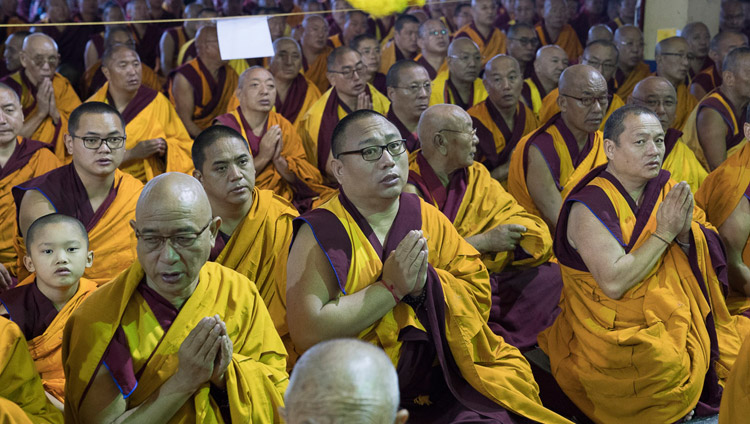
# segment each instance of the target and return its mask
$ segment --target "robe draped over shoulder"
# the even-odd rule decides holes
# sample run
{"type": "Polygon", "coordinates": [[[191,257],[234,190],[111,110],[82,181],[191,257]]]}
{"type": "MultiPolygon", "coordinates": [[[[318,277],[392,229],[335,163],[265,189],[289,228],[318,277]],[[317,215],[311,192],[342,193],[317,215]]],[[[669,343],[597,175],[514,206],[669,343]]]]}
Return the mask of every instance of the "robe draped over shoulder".
{"type": "MultiPolygon", "coordinates": [[[[227,64],[220,68],[216,80],[198,57],[175,69],[175,74],[180,74],[189,82],[193,89],[194,108],[193,115],[193,120],[199,128],[204,129],[211,125],[214,119],[221,114],[227,113],[229,104],[237,87],[239,78],[236,72],[227,64]]],[[[176,103],[173,90],[174,76],[173,74],[169,84],[169,98],[172,103],[176,103]]]]}
{"type": "Polygon", "coordinates": [[[731,424],[741,422],[750,415],[750,339],[746,339],[724,387],[719,415],[719,424],[731,424]]]}
{"type": "Polygon", "coordinates": [[[472,91],[469,99],[465,100],[462,99],[457,89],[451,81],[449,70],[438,74],[433,81],[431,95],[429,103],[430,106],[445,103],[457,105],[465,110],[469,109],[476,104],[486,99],[488,94],[481,79],[477,78],[474,82],[472,91]]]}
{"type": "Polygon", "coordinates": [[[303,72],[304,76],[314,83],[322,94],[329,89],[330,85],[326,75],[327,71],[327,60],[329,55],[333,50],[333,48],[327,45],[312,63],[308,63],[306,57],[302,54],[303,72]]]}
{"type": "Polygon", "coordinates": [[[486,39],[473,22],[464,26],[455,33],[454,38],[469,38],[476,43],[482,56],[482,66],[484,66],[490,59],[499,54],[504,54],[506,51],[506,44],[507,40],[505,34],[497,27],[491,27],[491,33],[486,39]]]}
{"type": "Polygon", "coordinates": [[[691,186],[691,191],[695,194],[705,179],[708,174],[693,152],[682,140],[682,132],[669,127],[665,135],[665,150],[662,168],[670,172],[672,178],[676,181],[685,181],[691,186]]]}
{"type": "Polygon", "coordinates": [[[641,61],[627,76],[619,67],[615,72],[614,78],[617,89],[616,94],[622,99],[626,101],[633,91],[637,83],[649,76],[651,73],[649,66],[645,63],[641,61]]]}
{"type": "Polygon", "coordinates": [[[561,31],[556,40],[552,40],[542,22],[535,26],[536,32],[542,46],[554,44],[560,47],[568,54],[569,62],[571,64],[576,64],[583,53],[583,47],[574,29],[570,24],[566,24],[561,31]]]}

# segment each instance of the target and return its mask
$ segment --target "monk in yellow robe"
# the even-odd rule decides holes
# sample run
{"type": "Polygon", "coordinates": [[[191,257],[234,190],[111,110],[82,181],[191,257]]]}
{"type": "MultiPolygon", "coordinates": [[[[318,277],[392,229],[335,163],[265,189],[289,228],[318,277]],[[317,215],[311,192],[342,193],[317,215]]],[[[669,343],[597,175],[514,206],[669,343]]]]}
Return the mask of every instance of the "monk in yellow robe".
{"type": "Polygon", "coordinates": [[[448,70],[447,65],[447,52],[450,41],[450,32],[444,23],[438,19],[430,19],[420,24],[417,41],[420,51],[413,60],[426,69],[431,80],[434,80],[438,74],[448,70]]]}
{"type": "Polygon", "coordinates": [[[0,317],[0,421],[11,423],[40,423],[63,424],[63,416],[52,404],[46,396],[40,378],[30,354],[23,334],[17,325],[5,318],[0,317]]]}
{"type": "Polygon", "coordinates": [[[583,52],[583,47],[575,31],[571,25],[567,23],[568,14],[566,5],[564,0],[541,0],[544,5],[543,19],[541,23],[536,24],[535,29],[539,38],[541,46],[551,45],[553,44],[559,46],[567,53],[570,63],[576,63],[583,52]]]}
{"type": "Polygon", "coordinates": [[[49,144],[53,148],[58,159],[65,160],[65,150],[63,142],[63,135],[67,130],[67,124],[70,114],[81,102],[69,81],[61,75],[55,72],[59,59],[57,47],[53,39],[44,34],[38,33],[26,37],[20,57],[23,69],[0,80],[15,90],[21,100],[25,121],[19,135],[49,144]]]}
{"type": "Polygon", "coordinates": [[[728,378],[723,391],[719,414],[719,424],[730,424],[741,422],[749,416],[750,412],[750,387],[747,382],[750,382],[750,339],[746,339],[738,355],[738,358],[733,367],[728,378]]]}
{"type": "MultiPolygon", "coordinates": [[[[531,77],[534,70],[534,62],[539,44],[539,41],[534,28],[533,23],[516,22],[507,29],[507,42],[506,53],[516,59],[523,72],[524,79],[531,77]]],[[[526,0],[526,5],[523,6],[526,7],[533,11],[533,4],[530,0],[526,0]]],[[[516,5],[517,9],[519,4],[525,1],[521,0],[516,5]]]]}
{"type": "Polygon", "coordinates": [[[90,248],[98,259],[92,267],[86,269],[83,276],[101,285],[111,280],[135,261],[135,237],[127,230],[128,222],[134,216],[136,199],[143,186],[141,182],[117,169],[124,155],[125,135],[125,125],[117,110],[107,104],[96,102],[83,103],[73,111],[69,123],[69,133],[65,137],[66,148],[73,154],[72,162],[13,188],[12,192],[17,212],[17,228],[14,244],[19,262],[17,268],[19,282],[27,278],[33,278],[20,262],[26,254],[24,238],[29,226],[38,218],[53,212],[75,217],[84,224],[89,236],[90,248]]]}
{"type": "Polygon", "coordinates": [[[419,149],[420,145],[417,128],[421,114],[428,108],[432,87],[428,71],[416,61],[402,60],[393,65],[388,73],[388,87],[387,92],[391,105],[386,115],[387,119],[397,127],[402,137],[406,142],[407,151],[411,152],[419,149]]]}
{"type": "MultiPolygon", "coordinates": [[[[713,67],[714,63],[709,56],[709,50],[711,38],[710,32],[706,24],[700,21],[693,21],[687,23],[681,30],[680,35],[687,40],[693,56],[690,61],[690,77],[692,78],[705,69],[713,67]]],[[[697,96],[695,98],[703,98],[697,96]]]]}
{"type": "Polygon", "coordinates": [[[12,187],[50,171],[62,165],[45,143],[23,138],[17,135],[23,126],[24,118],[20,101],[14,90],[4,84],[0,83],[0,114],[3,122],[0,126],[4,131],[0,134],[0,292],[13,285],[12,275],[16,274],[17,257],[13,244],[16,228],[16,212],[11,191],[12,187]]]}
{"type": "Polygon", "coordinates": [[[269,62],[269,68],[275,79],[277,96],[274,107],[276,112],[280,114],[297,128],[302,118],[310,108],[320,97],[321,93],[315,84],[301,73],[302,69],[302,54],[301,47],[293,38],[283,37],[274,41],[274,55],[269,62]]]}
{"type": "MultiPolygon", "coordinates": [[[[723,81],[722,74],[722,64],[728,52],[735,48],[748,45],[748,37],[743,33],[731,31],[722,31],[717,34],[711,40],[707,59],[711,62],[710,66],[703,69],[691,77],[690,91],[697,99],[702,100],[706,94],[710,93],[721,85],[723,81]]],[[[683,36],[687,39],[687,35],[683,36]]]]}
{"type": "Polygon", "coordinates": [[[487,93],[479,75],[482,69],[482,57],[476,44],[469,38],[456,38],[449,46],[447,60],[448,70],[440,73],[433,79],[432,90],[429,104],[432,105],[445,103],[457,105],[467,110],[487,98],[487,93]]]}
{"type": "Polygon", "coordinates": [[[306,16],[303,21],[300,42],[302,53],[302,63],[304,76],[315,84],[320,92],[325,92],[331,86],[326,76],[328,57],[334,49],[327,44],[328,30],[328,23],[321,15],[311,14],[306,16]]]}
{"type": "Polygon", "coordinates": [[[417,40],[420,23],[418,19],[410,14],[402,14],[395,20],[393,39],[384,45],[381,51],[381,60],[379,72],[385,75],[391,66],[398,61],[408,59],[414,59],[418,52],[418,45],[417,40]]]}
{"type": "Polygon", "coordinates": [[[190,150],[192,141],[174,107],[164,95],[142,84],[140,60],[136,51],[126,45],[116,45],[106,50],[102,58],[104,65],[103,70],[108,82],[87,101],[104,102],[118,109],[125,121],[127,138],[125,146],[125,153],[120,169],[144,183],[163,172],[182,172],[189,173],[192,169],[190,150]]]}
{"type": "Polygon", "coordinates": [[[487,168],[494,179],[505,185],[507,180],[510,156],[520,139],[538,127],[538,123],[533,113],[520,99],[523,83],[522,71],[517,61],[512,56],[498,55],[487,62],[482,80],[489,97],[468,110],[473,122],[479,142],[473,159],[483,164],[487,168]]]}
{"type": "Polygon", "coordinates": [[[237,86],[238,74],[222,60],[219,52],[217,30],[215,26],[202,26],[198,32],[196,39],[197,57],[175,70],[169,85],[169,97],[174,104],[178,114],[191,137],[195,137],[204,129],[211,125],[214,119],[218,116],[228,112],[228,107],[237,86]]]}
{"type": "Polygon", "coordinates": [[[341,187],[341,194],[297,219],[287,269],[288,328],[298,350],[306,350],[322,340],[354,336],[383,348],[397,369],[402,390],[401,403],[414,422],[449,423],[460,417],[469,422],[512,422],[513,417],[547,423],[568,422],[541,405],[530,368],[517,349],[492,332],[486,323],[490,308],[490,286],[487,271],[478,254],[457,232],[445,215],[412,193],[401,193],[407,179],[408,165],[405,145],[397,129],[382,116],[372,111],[358,111],[340,121],[332,141],[333,169],[341,187]]]}
{"type": "Polygon", "coordinates": [[[478,47],[483,60],[482,65],[498,54],[504,54],[506,51],[506,36],[499,28],[495,26],[495,20],[497,16],[498,4],[493,0],[472,0],[471,5],[471,12],[473,19],[472,23],[459,29],[454,36],[454,39],[463,37],[470,38],[478,47]]]}
{"type": "Polygon", "coordinates": [[[622,99],[627,99],[632,92],[637,83],[651,74],[649,66],[643,61],[644,57],[644,43],[642,31],[638,27],[631,25],[625,25],[620,27],[615,31],[614,42],[619,52],[617,66],[614,77],[614,85],[616,89],[616,94],[622,99]]]}
{"type": "Polygon", "coordinates": [[[599,72],[587,65],[575,65],[565,69],[560,78],[558,104],[562,111],[532,133],[521,139],[511,157],[508,179],[508,190],[525,210],[544,219],[553,233],[555,228],[558,214],[563,200],[580,179],[592,169],[606,162],[602,144],[602,133],[598,130],[608,105],[608,92],[606,82],[599,72]]]}
{"type": "Polygon", "coordinates": [[[340,47],[332,52],[329,58],[329,64],[327,76],[332,86],[318,101],[314,103],[300,123],[298,131],[302,141],[307,159],[310,163],[317,167],[322,175],[325,183],[330,186],[336,186],[335,180],[330,170],[330,142],[333,131],[338,121],[353,111],[361,109],[371,109],[383,114],[387,113],[390,103],[387,98],[370,85],[364,82],[364,66],[359,52],[347,47],[340,47]]]}
{"type": "Polygon", "coordinates": [[[567,54],[559,47],[555,45],[546,45],[537,50],[531,75],[524,80],[524,86],[522,90],[522,99],[526,105],[532,110],[537,120],[542,112],[542,107],[544,99],[557,88],[560,75],[569,65],[567,54]]]}
{"type": "Polygon", "coordinates": [[[63,337],[63,358],[66,380],[66,423],[110,422],[127,417],[135,421],[159,423],[194,422],[210,423],[235,422],[271,423],[281,421],[277,409],[283,403],[282,394],[287,385],[286,352],[255,284],[234,270],[207,261],[221,224],[221,217],[212,217],[210,203],[199,182],[191,176],[179,173],[167,173],[156,177],[145,186],[137,205],[136,219],[130,222],[138,239],[138,260],[111,282],[97,290],[71,315],[63,337]],[[163,255],[173,258],[168,265],[163,255]]]}
{"type": "Polygon", "coordinates": [[[730,315],[725,300],[726,281],[722,276],[724,261],[720,239],[699,208],[695,207],[688,183],[671,180],[668,172],[661,169],[664,131],[657,117],[647,109],[636,106],[626,106],[614,112],[605,130],[605,148],[609,163],[590,171],[568,195],[560,214],[554,246],[564,283],[560,314],[553,325],[539,336],[540,346],[549,356],[554,377],[567,396],[593,421],[602,423],[673,422],[717,413],[724,384],[742,343],[750,332],[750,321],[747,317],[730,315]]]}
{"type": "MultiPolygon", "coordinates": [[[[181,65],[177,61],[178,53],[186,42],[194,38],[201,23],[200,21],[185,20],[180,26],[171,27],[167,29],[162,33],[159,44],[159,66],[161,74],[166,76],[174,69],[181,65]]],[[[188,19],[198,17],[199,12],[205,7],[200,2],[195,2],[185,6],[184,10],[183,17],[188,19]]]]}
{"type": "Polygon", "coordinates": [[[77,219],[61,214],[50,214],[38,219],[29,227],[26,240],[28,253],[23,262],[29,271],[37,273],[34,281],[0,294],[0,314],[13,321],[21,328],[49,399],[59,410],[63,410],[65,381],[61,356],[62,333],[69,316],[97,286],[93,281],[81,278],[86,268],[92,266],[93,252],[88,249],[88,238],[85,228],[77,219]]]}
{"type": "Polygon", "coordinates": [[[665,78],[675,87],[677,94],[677,108],[675,120],[673,127],[679,130],[683,130],[690,114],[698,104],[698,100],[689,92],[688,81],[689,62],[688,57],[689,51],[689,47],[686,40],[681,37],[671,37],[658,42],[655,48],[656,68],[655,75],[665,78]]]}

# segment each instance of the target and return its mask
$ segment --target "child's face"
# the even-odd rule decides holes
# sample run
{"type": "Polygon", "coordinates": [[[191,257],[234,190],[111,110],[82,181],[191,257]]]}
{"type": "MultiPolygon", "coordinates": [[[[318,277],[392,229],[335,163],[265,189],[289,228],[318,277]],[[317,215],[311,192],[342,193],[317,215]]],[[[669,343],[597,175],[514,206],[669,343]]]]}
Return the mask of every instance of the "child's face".
{"type": "Polygon", "coordinates": [[[77,226],[67,223],[52,223],[38,230],[33,240],[32,245],[24,258],[24,262],[30,272],[37,272],[37,284],[44,284],[52,288],[64,288],[69,287],[78,282],[87,267],[92,266],[93,252],[88,250],[86,240],[77,226]]]}

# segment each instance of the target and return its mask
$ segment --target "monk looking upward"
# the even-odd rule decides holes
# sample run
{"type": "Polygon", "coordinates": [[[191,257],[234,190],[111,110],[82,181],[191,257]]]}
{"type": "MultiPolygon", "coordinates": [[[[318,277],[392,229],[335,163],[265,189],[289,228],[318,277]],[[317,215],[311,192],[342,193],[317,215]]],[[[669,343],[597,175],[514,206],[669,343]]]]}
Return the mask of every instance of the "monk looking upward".
{"type": "Polygon", "coordinates": [[[327,44],[328,30],[329,26],[326,20],[321,15],[315,14],[309,14],[304,19],[302,25],[302,31],[300,42],[302,53],[303,74],[318,87],[321,92],[325,92],[330,87],[330,83],[326,77],[326,67],[328,56],[334,49],[327,44]]]}
{"type": "Polygon", "coordinates": [[[288,382],[285,350],[254,283],[235,271],[207,261],[221,224],[221,217],[212,217],[210,202],[198,181],[186,174],[168,173],[156,177],[146,185],[139,199],[135,219],[129,222],[137,236],[138,260],[115,279],[95,292],[71,317],[63,338],[63,359],[66,377],[66,421],[71,423],[108,422],[127,419],[137,422],[221,422],[234,421],[260,423],[279,422],[277,408],[283,403],[282,394],[288,382]]]}
{"type": "Polygon", "coordinates": [[[669,81],[675,88],[677,93],[677,109],[675,121],[673,124],[675,129],[682,130],[688,117],[698,103],[698,100],[690,93],[687,83],[689,79],[688,75],[690,59],[691,55],[687,41],[681,37],[672,37],[661,41],[655,46],[655,55],[657,67],[655,75],[663,77],[669,81]]]}
{"type": "MultiPolygon", "coordinates": [[[[711,68],[714,64],[709,55],[709,49],[711,37],[708,27],[702,22],[701,21],[690,22],[684,26],[681,32],[681,36],[685,38],[688,43],[693,56],[690,65],[690,75],[692,79],[695,75],[708,68],[711,68]]],[[[703,98],[697,96],[694,92],[697,98],[703,98]]]]}
{"type": "Polygon", "coordinates": [[[407,59],[412,59],[418,54],[418,45],[417,41],[420,22],[417,18],[409,14],[402,14],[395,20],[393,39],[384,46],[381,53],[382,58],[381,63],[380,72],[386,74],[389,68],[397,61],[407,59]]]}
{"type": "Polygon", "coordinates": [[[421,51],[414,60],[426,69],[431,80],[435,79],[438,73],[447,70],[447,65],[446,58],[450,40],[450,32],[442,21],[438,19],[429,19],[422,23],[419,28],[417,43],[421,51]]]}
{"type": "Polygon", "coordinates": [[[539,41],[533,26],[529,24],[518,22],[510,27],[507,32],[508,33],[507,46],[507,54],[515,58],[523,72],[523,80],[532,76],[534,68],[534,60],[536,56],[536,52],[539,45],[539,41]]]}
{"type": "Polygon", "coordinates": [[[447,61],[448,69],[438,74],[433,81],[433,87],[429,105],[445,103],[454,104],[467,110],[487,97],[487,93],[481,81],[478,77],[482,69],[482,56],[476,44],[469,38],[457,38],[449,45],[447,61]]]}
{"type": "Polygon", "coordinates": [[[565,0],[537,0],[544,4],[543,22],[537,24],[535,28],[542,46],[550,45],[554,44],[562,48],[566,53],[570,62],[575,63],[583,52],[583,47],[575,31],[571,25],[567,23],[566,3],[565,0]]]}
{"type": "Polygon", "coordinates": [[[651,72],[649,66],[643,61],[644,57],[644,43],[642,31],[638,27],[631,25],[625,25],[615,30],[614,41],[619,51],[618,60],[618,67],[614,76],[616,83],[618,96],[625,100],[631,94],[636,84],[641,80],[649,76],[651,72]]]}
{"type": "Polygon", "coordinates": [[[322,95],[315,84],[301,73],[302,67],[302,52],[300,46],[293,38],[283,37],[274,41],[274,54],[269,63],[269,69],[274,76],[277,94],[275,104],[276,112],[279,113],[296,127],[312,104],[322,95]]]}
{"type": "Polygon", "coordinates": [[[537,118],[541,114],[542,103],[548,94],[557,88],[561,73],[568,67],[569,63],[567,55],[564,50],[555,45],[542,46],[537,52],[533,67],[534,69],[531,76],[525,79],[522,91],[522,97],[527,106],[532,110],[537,118]]]}
{"type": "Polygon", "coordinates": [[[498,54],[505,53],[506,49],[506,35],[498,28],[494,24],[497,14],[498,6],[495,0],[471,0],[471,11],[473,19],[472,23],[458,30],[453,38],[459,38],[466,37],[471,39],[479,48],[480,53],[483,59],[482,66],[490,59],[498,54]]]}
{"type": "Polygon", "coordinates": [[[407,140],[406,146],[409,152],[419,149],[419,141],[417,131],[417,126],[421,115],[428,107],[432,88],[432,84],[427,70],[416,62],[407,60],[402,60],[393,65],[387,75],[388,95],[391,105],[386,116],[398,129],[403,139],[407,140]]]}
{"type": "Polygon", "coordinates": [[[725,31],[717,34],[711,41],[708,55],[712,65],[702,70],[692,78],[690,89],[691,93],[698,99],[701,100],[710,92],[722,84],[722,65],[725,57],[732,49],[748,45],[748,39],[746,35],[737,32],[725,31]]]}

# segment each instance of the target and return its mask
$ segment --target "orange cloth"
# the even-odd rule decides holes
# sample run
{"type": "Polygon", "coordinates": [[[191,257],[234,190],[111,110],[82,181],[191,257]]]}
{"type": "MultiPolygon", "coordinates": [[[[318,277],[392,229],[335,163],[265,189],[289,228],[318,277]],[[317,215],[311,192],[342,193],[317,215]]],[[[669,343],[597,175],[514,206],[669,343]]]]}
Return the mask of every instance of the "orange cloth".
{"type": "Polygon", "coordinates": [[[689,91],[688,84],[683,83],[676,87],[677,97],[677,108],[674,122],[671,127],[682,131],[691,112],[695,109],[699,102],[689,91]]]}
{"type": "MultiPolygon", "coordinates": [[[[182,74],[193,87],[193,96],[194,102],[193,121],[199,128],[204,129],[212,125],[214,119],[218,116],[228,112],[228,106],[238,85],[239,75],[226,63],[220,71],[218,75],[224,75],[223,82],[221,76],[217,82],[201,62],[198,57],[179,67],[175,72],[182,74]]],[[[176,104],[173,89],[173,78],[169,84],[169,98],[171,102],[176,104]]]]}
{"type": "Polygon", "coordinates": [[[454,36],[454,39],[458,38],[467,37],[474,41],[479,48],[482,59],[482,65],[486,64],[490,59],[499,54],[504,54],[506,51],[506,36],[499,28],[491,27],[491,32],[488,38],[485,38],[479,31],[475,24],[471,23],[464,26],[457,31],[454,36]]]}
{"type": "Polygon", "coordinates": [[[381,64],[379,70],[380,73],[387,75],[388,71],[392,65],[401,60],[409,59],[399,50],[395,43],[395,40],[391,40],[385,44],[381,51],[381,64]]]}
{"type": "Polygon", "coordinates": [[[541,22],[534,27],[542,46],[554,44],[562,48],[568,55],[570,64],[576,64],[583,53],[583,47],[575,31],[571,25],[566,24],[558,36],[557,40],[552,40],[541,22]]]}
{"type": "Polygon", "coordinates": [[[327,61],[329,54],[334,50],[331,46],[326,46],[320,54],[318,55],[313,63],[309,64],[303,54],[303,69],[302,74],[316,85],[321,93],[325,92],[331,86],[326,76],[327,70],[327,61]]]}
{"type": "Polygon", "coordinates": [[[622,99],[627,101],[627,99],[632,93],[637,83],[651,75],[650,67],[645,63],[641,62],[626,76],[619,68],[616,70],[615,77],[617,88],[616,94],[622,99]]]}
{"type": "MultiPolygon", "coordinates": [[[[692,150],[682,141],[682,137],[680,137],[669,152],[665,154],[662,164],[662,168],[670,172],[671,178],[677,181],[685,181],[691,186],[691,191],[695,194],[705,179],[708,174],[704,167],[698,160],[692,150]]],[[[667,135],[669,137],[669,131],[677,131],[673,129],[669,129],[667,135]]]]}
{"type": "Polygon", "coordinates": [[[467,110],[489,97],[482,79],[478,78],[473,82],[473,90],[471,94],[471,98],[465,103],[461,98],[454,86],[450,80],[450,71],[445,71],[440,73],[433,79],[431,95],[429,103],[430,106],[445,103],[457,105],[467,110]]]}
{"type": "Polygon", "coordinates": [[[719,424],[733,424],[743,422],[750,414],[750,337],[744,342],[737,359],[729,375],[729,377],[724,387],[719,415],[719,424]]]}
{"type": "MultiPolygon", "coordinates": [[[[547,122],[551,117],[560,112],[560,109],[557,103],[557,100],[559,96],[559,89],[556,88],[543,99],[540,113],[539,122],[547,122]]],[[[600,125],[599,130],[603,132],[606,121],[613,112],[619,108],[625,105],[625,104],[622,98],[616,94],[613,94],[609,103],[604,117],[600,125]]]]}
{"type": "MultiPolygon", "coordinates": [[[[81,93],[85,96],[91,96],[95,94],[107,80],[102,71],[101,59],[88,68],[83,75],[81,84],[81,93]]],[[[157,73],[152,68],[145,64],[141,63],[142,75],[142,84],[154,90],[158,91],[162,90],[163,83],[157,73]]]]}

